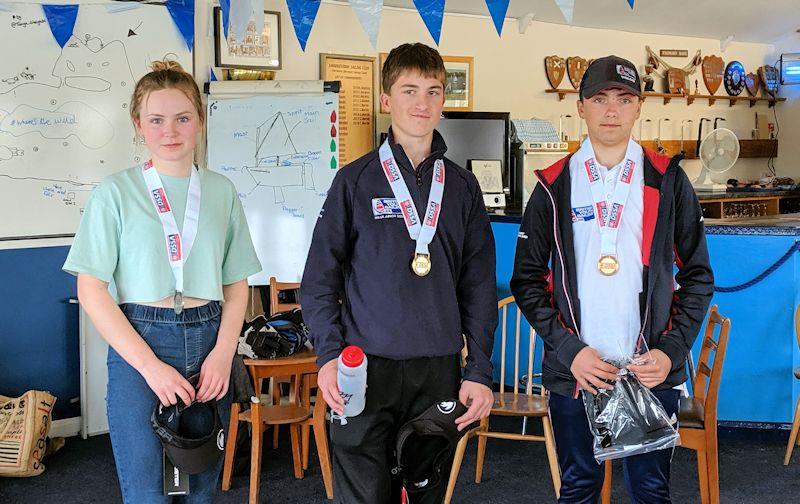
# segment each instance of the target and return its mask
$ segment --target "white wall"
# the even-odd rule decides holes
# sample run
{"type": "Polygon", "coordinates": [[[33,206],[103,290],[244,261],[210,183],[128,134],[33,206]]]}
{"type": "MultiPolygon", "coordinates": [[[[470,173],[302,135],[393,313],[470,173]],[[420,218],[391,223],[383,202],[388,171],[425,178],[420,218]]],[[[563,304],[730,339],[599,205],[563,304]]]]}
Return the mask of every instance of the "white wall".
{"type": "MultiPolygon", "coordinates": [[[[446,14],[444,20],[439,50],[444,55],[475,57],[475,111],[510,111],[515,118],[540,117],[557,124],[560,114],[571,114],[577,118],[574,97],[561,102],[553,95],[544,92],[549,86],[544,71],[544,58],[552,54],[590,58],[614,54],[630,59],[642,70],[646,57],[645,44],[656,50],[662,48],[688,49],[690,56],[699,48],[703,55],[718,54],[726,61],[740,60],[748,73],[764,63],[774,63],[778,54],[771,45],[733,42],[724,53],[720,53],[719,40],[710,39],[642,34],[534,22],[524,34],[520,34],[515,20],[507,19],[500,39],[489,17],[446,14]]],[[[319,53],[330,53],[376,56],[403,42],[418,41],[434,45],[417,11],[384,7],[377,50],[372,48],[350,5],[324,1],[321,6],[304,54],[300,49],[284,0],[265,0],[265,9],[281,11],[282,32],[283,69],[276,74],[278,79],[319,79],[319,53]]],[[[669,117],[671,121],[662,125],[662,138],[679,140],[681,120],[694,119],[694,139],[697,135],[696,127],[700,117],[726,117],[724,126],[733,130],[741,138],[749,138],[754,124],[754,111],[769,112],[766,104],[750,108],[744,102],[732,107],[722,100],[710,107],[704,99],[687,107],[685,99],[675,99],[669,104],[650,98],[643,105],[642,117],[652,119],[654,124],[646,124],[643,130],[643,139],[653,139],[657,134],[655,123],[659,118],[669,117]]],[[[779,174],[800,177],[800,166],[790,161],[787,149],[793,136],[800,128],[800,114],[797,91],[786,88],[781,92],[790,99],[777,107],[782,134],[777,165],[779,174]]],[[[210,5],[211,0],[198,0],[198,32],[195,60],[199,80],[208,74],[207,65],[213,61],[213,38],[199,36],[210,32],[204,20],[203,3],[210,5]]],[[[734,168],[721,177],[757,178],[766,172],[766,158],[740,160],[734,168]]],[[[570,124],[565,123],[565,130],[573,139],[578,133],[578,120],[572,119],[570,124]]],[[[705,92],[700,70],[691,79],[697,79],[705,92]]],[[[378,126],[386,126],[388,119],[380,116],[378,126]]],[[[687,169],[694,170],[698,161],[691,161],[687,169]]],[[[569,87],[566,76],[560,87],[569,87]]],[[[764,19],[753,22],[770,22],[765,13],[764,19]]],[[[683,64],[683,59],[674,59],[675,64],[683,64]]],[[[725,95],[722,87],[716,94],[725,95]]],[[[633,133],[638,136],[638,124],[633,133]]]]}

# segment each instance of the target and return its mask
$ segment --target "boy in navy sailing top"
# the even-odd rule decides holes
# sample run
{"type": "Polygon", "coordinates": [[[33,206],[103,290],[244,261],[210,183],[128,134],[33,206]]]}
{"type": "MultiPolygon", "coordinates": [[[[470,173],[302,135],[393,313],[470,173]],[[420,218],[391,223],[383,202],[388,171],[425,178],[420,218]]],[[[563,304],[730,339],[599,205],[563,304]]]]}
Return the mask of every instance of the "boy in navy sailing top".
{"type": "MultiPolygon", "coordinates": [[[[444,67],[439,53],[423,44],[404,44],[391,51],[384,66],[382,103],[392,114],[392,125],[385,145],[344,167],[335,178],[315,228],[301,287],[301,302],[318,357],[320,390],[334,412],[341,413],[343,406],[336,384],[336,359],[345,345],[359,345],[368,355],[368,387],[365,412],[341,425],[335,421],[331,430],[336,502],[399,502],[399,487],[389,473],[394,464],[392,448],[399,427],[435,402],[457,397],[470,408],[457,422],[460,428],[488,415],[492,403],[490,358],[497,319],[494,240],[476,177],[444,157],[447,145],[435,129],[444,103],[444,67]],[[466,342],[468,356],[462,380],[458,354],[466,342]]],[[[440,503],[446,485],[439,485],[414,500],[440,503]]]]}

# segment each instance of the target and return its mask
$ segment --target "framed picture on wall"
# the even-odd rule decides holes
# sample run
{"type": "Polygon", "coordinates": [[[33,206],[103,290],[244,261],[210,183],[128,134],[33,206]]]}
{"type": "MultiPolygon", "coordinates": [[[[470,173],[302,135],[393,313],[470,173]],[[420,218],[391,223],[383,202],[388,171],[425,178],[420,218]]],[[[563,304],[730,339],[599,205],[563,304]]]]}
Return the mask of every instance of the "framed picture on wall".
{"type": "Polygon", "coordinates": [[[442,56],[444,63],[446,72],[445,77],[445,98],[444,111],[472,111],[473,107],[473,57],[442,56]]]}
{"type": "Polygon", "coordinates": [[[215,63],[217,67],[271,70],[280,70],[282,65],[281,54],[280,13],[272,11],[264,11],[264,23],[260,33],[256,33],[256,23],[252,18],[247,27],[243,41],[237,41],[234,36],[233,30],[229,29],[227,39],[224,34],[222,19],[222,10],[218,7],[214,7],[215,63]]]}
{"type": "MultiPolygon", "coordinates": [[[[473,57],[447,56],[442,56],[446,70],[445,79],[445,98],[444,111],[473,111],[473,73],[474,61],[473,57]]],[[[379,53],[379,73],[378,77],[380,92],[384,92],[381,78],[383,65],[389,53],[379,53]]],[[[389,112],[380,105],[380,112],[385,113],[389,112]]]]}

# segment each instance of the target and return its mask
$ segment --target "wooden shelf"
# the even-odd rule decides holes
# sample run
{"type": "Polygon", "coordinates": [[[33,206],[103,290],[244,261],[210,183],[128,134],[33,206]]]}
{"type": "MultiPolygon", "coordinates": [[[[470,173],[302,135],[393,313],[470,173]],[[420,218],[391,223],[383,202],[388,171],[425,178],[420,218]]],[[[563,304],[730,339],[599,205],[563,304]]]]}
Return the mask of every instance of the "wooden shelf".
{"type": "MultiPolygon", "coordinates": [[[[775,98],[769,97],[754,97],[741,95],[739,96],[691,94],[687,95],[665,93],[647,92],[643,92],[643,100],[650,98],[658,98],[662,99],[664,104],[668,104],[672,99],[679,98],[686,99],[687,105],[691,105],[698,99],[707,100],[709,106],[714,105],[718,101],[727,101],[731,107],[740,102],[747,102],[751,108],[761,102],[766,102],[770,108],[776,103],[785,101],[787,98],[779,97],[775,98]]],[[[574,89],[548,89],[544,92],[551,94],[558,94],[560,102],[564,100],[568,94],[576,94],[579,92],[574,89]]]]}
{"type": "MultiPolygon", "coordinates": [[[[765,140],[748,140],[744,139],[739,141],[740,145],[740,151],[739,158],[777,157],[778,143],[777,139],[765,140]]],[[[671,156],[680,153],[681,149],[681,140],[664,140],[660,143],[666,148],[665,154],[671,156]]],[[[682,143],[686,159],[696,159],[697,140],[686,140],[682,143]]],[[[656,150],[656,144],[655,140],[646,140],[638,142],[643,146],[652,150],[656,150]]],[[[576,152],[581,144],[577,141],[568,141],[568,150],[571,152],[576,152]]]]}

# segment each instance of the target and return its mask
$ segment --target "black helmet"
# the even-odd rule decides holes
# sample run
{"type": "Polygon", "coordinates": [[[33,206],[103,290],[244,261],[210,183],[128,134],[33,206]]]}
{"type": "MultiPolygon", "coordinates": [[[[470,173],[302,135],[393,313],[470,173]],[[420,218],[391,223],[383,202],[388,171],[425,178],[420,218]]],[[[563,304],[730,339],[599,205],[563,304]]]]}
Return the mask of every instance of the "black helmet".
{"type": "Polygon", "coordinates": [[[176,468],[188,474],[200,474],[218,462],[224,451],[225,444],[223,427],[216,406],[216,401],[194,402],[187,407],[180,399],[176,405],[165,407],[158,402],[151,416],[151,424],[167,455],[176,468]]]}
{"type": "Polygon", "coordinates": [[[435,403],[418,416],[404,424],[399,430],[396,447],[396,453],[398,465],[392,472],[402,476],[404,488],[410,493],[427,490],[440,484],[442,477],[442,465],[449,460],[462,436],[470,429],[476,426],[475,422],[459,432],[454,420],[466,413],[467,408],[455,398],[435,403]]]}

